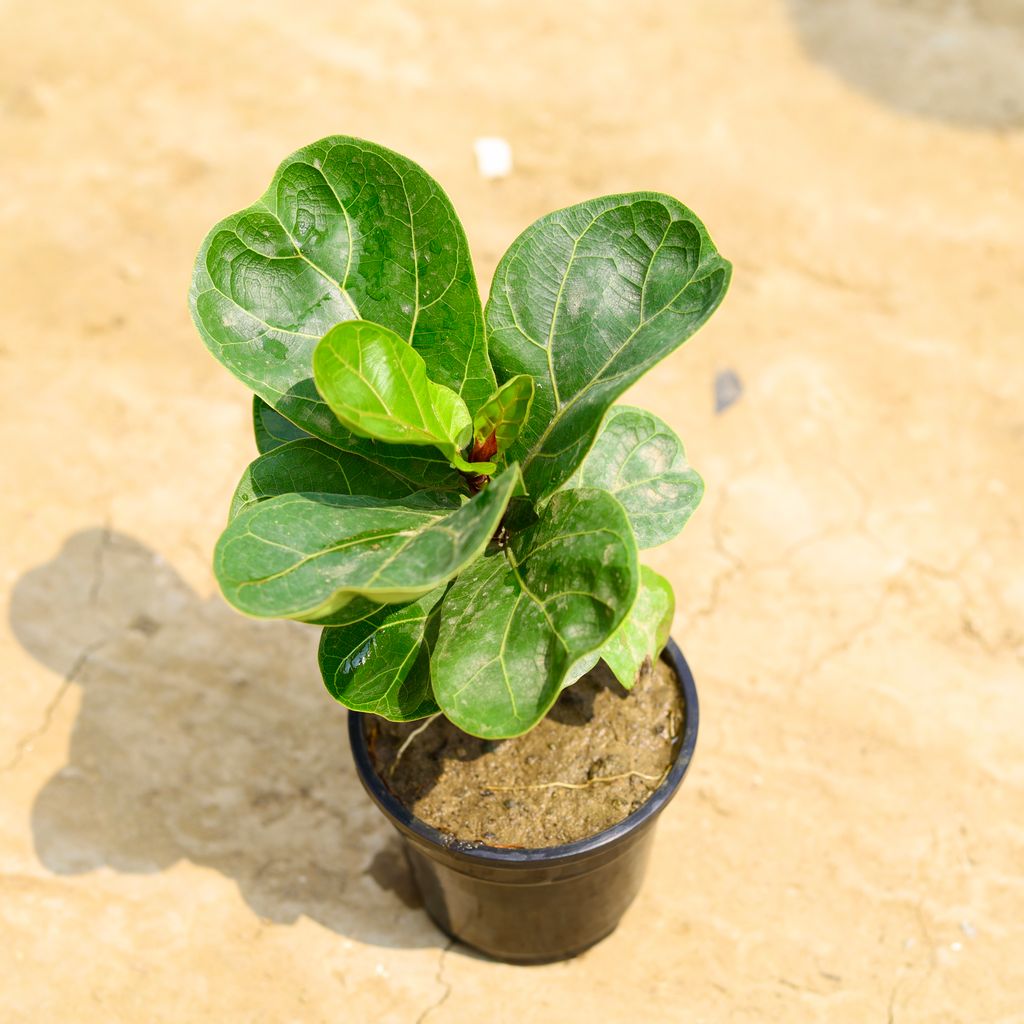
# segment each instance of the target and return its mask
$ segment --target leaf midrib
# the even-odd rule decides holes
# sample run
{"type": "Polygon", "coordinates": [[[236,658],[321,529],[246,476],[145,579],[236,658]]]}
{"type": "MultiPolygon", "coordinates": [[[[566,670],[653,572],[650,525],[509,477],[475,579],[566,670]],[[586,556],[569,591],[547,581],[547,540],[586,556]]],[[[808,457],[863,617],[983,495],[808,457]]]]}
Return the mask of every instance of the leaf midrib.
{"type": "MultiPolygon", "coordinates": [[[[305,555],[294,564],[267,576],[238,582],[235,587],[240,591],[248,587],[270,583],[299,570],[311,561],[337,552],[356,545],[390,538],[402,534],[404,530],[387,529],[376,533],[366,533],[305,555]]],[[[249,531],[239,536],[238,540],[249,535],[261,543],[274,544],[276,543],[249,531]]],[[[375,576],[368,582],[373,582],[375,576]]]]}

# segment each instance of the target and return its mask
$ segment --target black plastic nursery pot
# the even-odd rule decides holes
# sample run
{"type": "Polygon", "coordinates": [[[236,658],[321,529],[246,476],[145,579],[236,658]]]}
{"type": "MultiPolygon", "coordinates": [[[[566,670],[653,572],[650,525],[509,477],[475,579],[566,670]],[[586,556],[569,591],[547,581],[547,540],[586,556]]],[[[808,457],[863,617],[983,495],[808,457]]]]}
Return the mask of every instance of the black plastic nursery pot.
{"type": "Polygon", "coordinates": [[[410,865],[429,915],[448,936],[499,960],[518,963],[543,963],[574,957],[610,934],[639,891],[645,872],[657,818],[677,791],[691,763],[696,743],[699,717],[697,693],[692,674],[678,646],[670,639],[661,656],[676,672],[684,702],[684,726],[674,762],[664,780],[645,803],[623,821],[595,835],[568,844],[542,848],[500,848],[455,840],[416,818],[389,789],[373,768],[363,726],[368,715],[349,711],[349,733],[358,775],[368,794],[402,836],[410,865]]]}

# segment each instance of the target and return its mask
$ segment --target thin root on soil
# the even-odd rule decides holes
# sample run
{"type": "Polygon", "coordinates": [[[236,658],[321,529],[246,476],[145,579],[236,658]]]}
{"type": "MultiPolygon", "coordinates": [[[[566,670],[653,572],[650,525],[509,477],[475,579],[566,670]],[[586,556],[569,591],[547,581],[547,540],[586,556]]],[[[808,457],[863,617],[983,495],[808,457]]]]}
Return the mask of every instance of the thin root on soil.
{"type": "Polygon", "coordinates": [[[496,792],[522,790],[536,790],[550,788],[563,788],[573,790],[584,789],[596,784],[613,782],[628,778],[635,777],[660,784],[668,774],[668,769],[660,775],[656,776],[636,771],[632,771],[610,776],[595,777],[584,783],[572,783],[557,781],[539,784],[524,784],[507,786],[484,786],[480,788],[496,792]]]}
{"type": "Polygon", "coordinates": [[[438,712],[428,718],[418,727],[407,736],[397,751],[388,771],[388,775],[393,775],[403,754],[413,740],[419,735],[435,720],[442,714],[438,712]]]}

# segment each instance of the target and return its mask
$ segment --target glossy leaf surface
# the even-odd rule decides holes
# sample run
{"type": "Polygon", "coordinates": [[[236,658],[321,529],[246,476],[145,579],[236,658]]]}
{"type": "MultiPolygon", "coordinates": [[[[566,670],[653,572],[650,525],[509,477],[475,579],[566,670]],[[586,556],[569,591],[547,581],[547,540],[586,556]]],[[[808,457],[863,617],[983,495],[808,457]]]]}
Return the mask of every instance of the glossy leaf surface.
{"type": "Polygon", "coordinates": [[[627,689],[632,689],[644,664],[656,660],[668,641],[675,609],[675,596],[670,582],[647,566],[641,566],[640,584],[635,602],[629,613],[616,631],[601,649],[600,655],[622,685],[627,689]]]}
{"type": "Polygon", "coordinates": [[[630,406],[614,406],[607,414],[595,443],[565,487],[597,487],[612,493],[627,511],[639,548],[649,548],[665,542],[679,533],[703,497],[704,487],[701,477],[688,465],[682,443],[668,425],[652,413],[630,406]]]}
{"type": "MultiPolygon", "coordinates": [[[[348,321],[327,332],[314,351],[313,365],[316,387],[338,420],[348,429],[361,436],[392,443],[435,446],[460,468],[468,468],[460,452],[471,440],[472,422],[468,408],[455,392],[430,380],[423,358],[394,332],[369,321],[348,321]]],[[[494,471],[493,463],[480,468],[468,467],[482,473],[494,471]]]]}
{"type": "Polygon", "coordinates": [[[254,395],[252,409],[254,434],[258,451],[265,454],[290,441],[311,436],[307,432],[292,423],[261,399],[258,395],[254,395]]]}
{"type": "Polygon", "coordinates": [[[323,628],[319,650],[319,663],[326,687],[334,698],[350,709],[379,715],[393,721],[411,721],[435,713],[438,709],[433,697],[430,682],[430,632],[435,633],[440,611],[438,604],[445,588],[441,585],[415,602],[402,606],[378,605],[361,598],[354,600],[332,618],[336,624],[323,628]]]}
{"type": "Polygon", "coordinates": [[[332,441],[338,425],[313,386],[311,364],[313,349],[324,333],[339,322],[363,317],[391,328],[430,361],[432,378],[462,395],[472,413],[495,390],[495,379],[486,355],[479,296],[463,229],[445,193],[417,164],[383,147],[353,138],[334,135],[295,152],[280,165],[267,191],[255,204],[219,222],[204,240],[196,260],[189,300],[193,318],[208,348],[230,371],[288,419],[312,434],[332,441]]]}
{"type": "Polygon", "coordinates": [[[639,577],[634,540],[622,507],[604,491],[581,489],[561,492],[552,497],[535,525],[513,535],[505,549],[493,549],[462,572],[445,597],[438,639],[431,665],[435,698],[447,717],[466,732],[489,738],[511,737],[529,730],[550,708],[571,668],[611,637],[634,602],[639,577]]]}
{"type": "Polygon", "coordinates": [[[536,393],[529,419],[507,456],[522,465],[526,486],[535,501],[554,491],[571,475],[592,444],[607,408],[626,388],[695,332],[708,318],[723,298],[730,276],[730,264],[719,256],[703,225],[684,205],[666,195],[641,192],[595,199],[541,218],[514,242],[497,267],[485,313],[491,359],[500,381],[525,372],[536,380],[536,393]]]}
{"type": "Polygon", "coordinates": [[[344,448],[340,440],[334,445],[308,437],[282,444],[256,459],[245,470],[232,499],[229,518],[233,518],[252,503],[291,492],[363,495],[381,498],[402,498],[420,491],[439,491],[462,492],[465,488],[463,479],[439,452],[430,449],[386,444],[351,435],[344,448]]]}
{"type": "Polygon", "coordinates": [[[359,496],[322,494],[285,494],[248,506],[228,526],[218,542],[214,559],[215,572],[226,599],[240,610],[254,616],[318,620],[342,608],[355,597],[395,603],[414,601],[458,573],[480,555],[498,526],[510,496],[520,478],[518,467],[510,467],[474,498],[457,508],[457,499],[443,494],[419,494],[396,500],[359,496]]]}

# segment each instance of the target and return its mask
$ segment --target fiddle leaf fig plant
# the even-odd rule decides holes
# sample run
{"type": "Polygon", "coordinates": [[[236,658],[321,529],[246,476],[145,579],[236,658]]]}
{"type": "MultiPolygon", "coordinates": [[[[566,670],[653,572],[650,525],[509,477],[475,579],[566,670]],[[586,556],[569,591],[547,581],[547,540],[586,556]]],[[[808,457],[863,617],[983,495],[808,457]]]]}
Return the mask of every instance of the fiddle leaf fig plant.
{"type": "Polygon", "coordinates": [[[633,382],[697,331],[723,299],[731,272],[694,213],[665,194],[640,192],[591,200],[544,217],[517,238],[499,264],[483,310],[463,229],[443,190],[412,160],[354,137],[329,137],[288,156],[258,202],[216,224],[199,249],[190,290],[191,315],[209,351],[253,391],[253,426],[259,453],[238,482],[213,566],[226,599],[249,616],[290,618],[322,626],[319,662],[328,693],[349,708],[407,722],[439,713],[480,738],[505,738],[525,733],[545,715],[559,694],[602,658],[628,690],[666,643],[675,606],[671,584],[638,560],[638,551],[673,538],[697,506],[704,488],[671,428],[648,411],[612,404],[633,382]]]}

